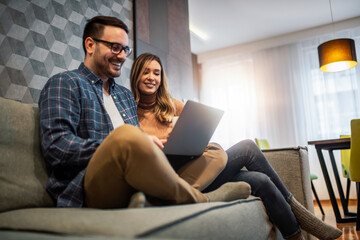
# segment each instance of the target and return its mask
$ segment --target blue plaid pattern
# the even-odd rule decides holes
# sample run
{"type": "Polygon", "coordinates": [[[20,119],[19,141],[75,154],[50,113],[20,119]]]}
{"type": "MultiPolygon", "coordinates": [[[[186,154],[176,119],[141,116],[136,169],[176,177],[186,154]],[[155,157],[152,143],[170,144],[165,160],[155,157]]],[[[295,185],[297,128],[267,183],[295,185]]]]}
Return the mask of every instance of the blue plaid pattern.
{"type": "MultiPolygon", "coordinates": [[[[84,207],[84,201],[83,180],[88,162],[97,148],[113,128],[110,118],[107,113],[103,103],[102,80],[82,63],[77,70],[60,73],[50,78],[42,90],[39,101],[40,117],[40,131],[42,151],[46,161],[50,169],[50,177],[47,185],[47,189],[51,196],[56,199],[58,207],[84,207]]],[[[115,83],[114,79],[109,79],[111,84],[110,93],[125,123],[130,125],[139,126],[136,103],[130,90],[115,83]]]]}

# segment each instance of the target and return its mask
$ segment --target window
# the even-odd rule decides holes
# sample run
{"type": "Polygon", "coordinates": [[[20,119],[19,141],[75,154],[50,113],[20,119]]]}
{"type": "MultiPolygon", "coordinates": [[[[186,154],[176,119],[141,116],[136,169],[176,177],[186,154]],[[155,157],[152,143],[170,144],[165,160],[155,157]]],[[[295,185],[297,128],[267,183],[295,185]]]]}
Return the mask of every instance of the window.
{"type": "Polygon", "coordinates": [[[307,120],[307,126],[310,126],[311,131],[307,131],[310,139],[338,138],[342,134],[350,134],[350,119],[359,118],[360,114],[360,97],[359,80],[357,82],[358,66],[348,70],[334,73],[324,73],[319,70],[319,66],[317,52],[317,45],[315,44],[310,48],[308,47],[303,49],[305,58],[307,61],[306,68],[310,71],[309,79],[304,79],[305,84],[308,84],[303,89],[308,92],[309,100],[306,100],[305,111],[310,111],[310,116],[307,120]]]}

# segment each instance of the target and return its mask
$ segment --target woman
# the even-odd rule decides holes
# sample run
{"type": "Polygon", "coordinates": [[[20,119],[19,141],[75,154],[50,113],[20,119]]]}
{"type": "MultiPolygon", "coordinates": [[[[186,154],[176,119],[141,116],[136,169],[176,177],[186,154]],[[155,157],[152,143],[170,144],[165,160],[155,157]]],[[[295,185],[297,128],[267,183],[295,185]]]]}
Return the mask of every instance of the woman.
{"type": "MultiPolygon", "coordinates": [[[[208,181],[209,185],[205,188],[199,188],[205,193],[218,188],[225,183],[243,181],[249,183],[251,187],[251,194],[261,198],[269,216],[280,231],[285,239],[303,239],[300,227],[311,234],[321,239],[336,239],[343,233],[338,229],[326,224],[317,218],[297,201],[287,189],[260,150],[252,140],[245,140],[236,144],[226,151],[228,158],[225,168],[220,172],[214,180],[208,181]],[[248,171],[240,169],[246,167],[248,171]]],[[[159,137],[162,143],[166,142],[166,138],[172,129],[172,120],[174,116],[178,116],[182,109],[183,105],[180,101],[171,98],[167,90],[167,83],[162,63],[158,57],[151,54],[146,53],[139,56],[135,61],[131,70],[131,88],[138,106],[138,114],[140,125],[144,131],[159,137]]],[[[197,174],[199,171],[193,170],[191,163],[183,166],[176,166],[177,168],[197,174]]],[[[220,145],[215,145],[216,151],[221,151],[220,145]]],[[[206,166],[202,171],[207,171],[206,166]]]]}
{"type": "MultiPolygon", "coordinates": [[[[161,149],[173,127],[173,120],[180,115],[184,105],[181,101],[171,98],[167,90],[167,86],[166,77],[158,61],[151,61],[145,69],[143,64],[134,64],[131,73],[131,79],[137,79],[131,82],[131,86],[138,106],[138,117],[141,128],[150,135],[156,136],[161,140],[161,149]]],[[[180,177],[187,181],[191,185],[201,191],[205,189],[218,175],[222,171],[226,164],[227,160],[227,155],[220,145],[211,142],[206,148],[203,154],[199,157],[191,161],[186,157],[178,156],[172,156],[170,162],[180,177]]],[[[141,55],[140,59],[146,58],[147,55],[141,55]]],[[[143,62],[141,59],[137,63],[143,62]]]]}

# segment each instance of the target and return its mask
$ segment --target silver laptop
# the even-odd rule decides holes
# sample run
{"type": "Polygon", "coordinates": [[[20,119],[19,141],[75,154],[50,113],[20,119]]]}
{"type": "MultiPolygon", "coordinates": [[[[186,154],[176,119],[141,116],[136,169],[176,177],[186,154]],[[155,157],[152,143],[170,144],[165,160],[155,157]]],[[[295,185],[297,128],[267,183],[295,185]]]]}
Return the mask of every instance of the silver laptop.
{"type": "Polygon", "coordinates": [[[166,155],[199,156],[203,153],[213,134],[224,112],[223,111],[203,104],[188,100],[185,105],[167,141],[164,145],[164,149],[163,150],[166,155]]]}

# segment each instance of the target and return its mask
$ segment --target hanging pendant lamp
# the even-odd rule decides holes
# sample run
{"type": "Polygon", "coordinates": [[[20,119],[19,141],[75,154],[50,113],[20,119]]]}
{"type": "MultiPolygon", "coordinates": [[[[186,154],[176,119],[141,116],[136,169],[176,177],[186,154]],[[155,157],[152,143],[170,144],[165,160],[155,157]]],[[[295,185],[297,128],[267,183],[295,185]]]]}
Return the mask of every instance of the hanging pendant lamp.
{"type": "Polygon", "coordinates": [[[356,54],[355,47],[355,41],[352,39],[345,38],[343,39],[337,39],[325,42],[318,46],[318,51],[320,67],[320,70],[324,72],[336,72],[346,70],[356,66],[357,64],[356,54]]]}
{"type": "MultiPolygon", "coordinates": [[[[320,70],[324,72],[336,72],[346,70],[356,66],[357,64],[356,54],[355,47],[355,41],[352,39],[344,38],[342,39],[336,39],[329,41],[325,42],[318,46],[318,51],[320,67],[320,70]]],[[[334,22],[332,10],[331,0],[329,0],[329,5],[332,23],[334,26],[334,22]]]]}

